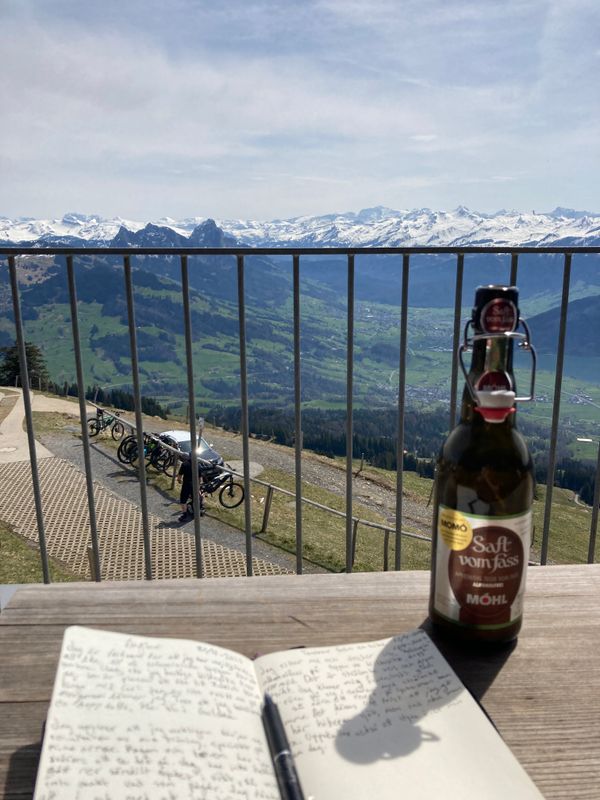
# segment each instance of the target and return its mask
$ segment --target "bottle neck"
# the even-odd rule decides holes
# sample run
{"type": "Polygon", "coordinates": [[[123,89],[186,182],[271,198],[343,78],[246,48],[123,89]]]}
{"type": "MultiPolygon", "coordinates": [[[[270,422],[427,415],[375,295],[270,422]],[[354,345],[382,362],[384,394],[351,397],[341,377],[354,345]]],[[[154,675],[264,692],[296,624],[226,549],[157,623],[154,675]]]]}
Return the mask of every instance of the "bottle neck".
{"type": "Polygon", "coordinates": [[[461,411],[461,422],[488,422],[491,426],[514,427],[516,419],[514,399],[516,392],[516,384],[513,372],[513,339],[495,337],[487,339],[474,341],[471,364],[467,379],[473,391],[470,391],[468,385],[464,388],[461,411]],[[477,396],[477,402],[473,396],[477,396]]]}

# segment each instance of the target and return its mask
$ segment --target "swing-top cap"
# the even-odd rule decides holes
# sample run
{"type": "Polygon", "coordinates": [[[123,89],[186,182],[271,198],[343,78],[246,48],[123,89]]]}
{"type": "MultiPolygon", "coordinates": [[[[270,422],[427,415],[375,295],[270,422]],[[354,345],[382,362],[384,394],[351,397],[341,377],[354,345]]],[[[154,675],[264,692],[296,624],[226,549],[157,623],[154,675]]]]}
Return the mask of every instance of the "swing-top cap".
{"type": "Polygon", "coordinates": [[[514,391],[501,389],[488,391],[484,390],[475,390],[475,394],[477,399],[477,404],[474,409],[483,416],[486,422],[497,423],[503,422],[509,414],[514,413],[515,409],[515,398],[516,396],[514,391]]]}

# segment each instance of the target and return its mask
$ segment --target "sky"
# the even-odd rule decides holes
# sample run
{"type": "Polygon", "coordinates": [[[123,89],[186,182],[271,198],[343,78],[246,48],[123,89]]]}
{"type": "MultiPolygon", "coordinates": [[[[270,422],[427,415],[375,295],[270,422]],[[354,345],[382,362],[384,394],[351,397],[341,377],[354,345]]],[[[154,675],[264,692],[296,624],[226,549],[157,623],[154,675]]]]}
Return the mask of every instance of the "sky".
{"type": "Polygon", "coordinates": [[[380,205],[396,209],[429,208],[446,211],[461,205],[486,213],[502,209],[548,211],[557,206],[600,212],[600,4],[595,0],[170,0],[101,0],[0,0],[2,67],[0,71],[0,216],[57,218],[70,211],[139,220],[194,217],[269,219],[349,211],[380,205]]]}

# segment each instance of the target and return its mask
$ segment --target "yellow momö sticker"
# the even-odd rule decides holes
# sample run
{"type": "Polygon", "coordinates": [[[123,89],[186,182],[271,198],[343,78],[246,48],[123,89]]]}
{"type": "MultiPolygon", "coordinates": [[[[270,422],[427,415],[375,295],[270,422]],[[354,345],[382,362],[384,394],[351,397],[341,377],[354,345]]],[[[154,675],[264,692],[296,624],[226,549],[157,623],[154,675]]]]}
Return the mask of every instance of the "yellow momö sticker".
{"type": "Polygon", "coordinates": [[[459,512],[455,510],[446,508],[440,508],[438,522],[438,532],[449,549],[454,550],[462,550],[469,546],[473,537],[473,531],[470,522],[459,512]]]}

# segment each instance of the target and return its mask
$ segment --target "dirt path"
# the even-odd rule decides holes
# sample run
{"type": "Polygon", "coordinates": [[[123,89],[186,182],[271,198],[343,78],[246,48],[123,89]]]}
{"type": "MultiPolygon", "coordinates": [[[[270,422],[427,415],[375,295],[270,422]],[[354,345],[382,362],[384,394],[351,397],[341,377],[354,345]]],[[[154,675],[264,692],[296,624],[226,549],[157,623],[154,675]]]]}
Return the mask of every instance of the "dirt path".
{"type": "MultiPolygon", "coordinates": [[[[27,434],[24,428],[25,410],[22,389],[3,387],[0,391],[0,402],[7,403],[14,402],[13,406],[0,422],[0,464],[29,461],[30,457],[27,434]]],[[[56,397],[49,397],[40,393],[30,392],[32,411],[53,412],[79,416],[79,404],[75,402],[56,397]]],[[[36,442],[36,455],[38,459],[49,458],[54,455],[39,442],[36,442]]],[[[88,405],[88,413],[94,413],[95,409],[88,405]]]]}

